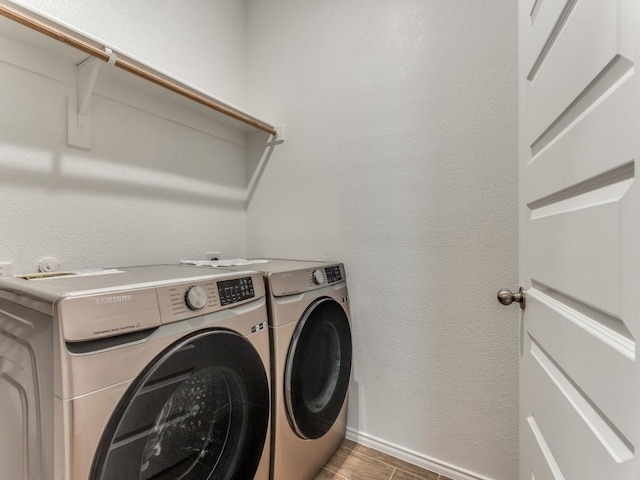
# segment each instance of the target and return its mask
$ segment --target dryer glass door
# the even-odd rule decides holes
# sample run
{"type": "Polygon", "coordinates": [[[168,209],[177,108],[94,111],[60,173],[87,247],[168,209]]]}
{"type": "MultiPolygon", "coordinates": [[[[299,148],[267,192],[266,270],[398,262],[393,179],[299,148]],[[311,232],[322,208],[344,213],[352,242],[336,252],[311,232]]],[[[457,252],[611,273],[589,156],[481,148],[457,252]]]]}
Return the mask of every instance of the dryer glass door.
{"type": "Polygon", "coordinates": [[[223,480],[246,480],[254,477],[263,451],[269,418],[269,393],[266,373],[261,359],[251,344],[243,336],[224,330],[210,330],[192,335],[171,346],[155,359],[130,387],[111,418],[102,438],[92,469],[91,480],[201,480],[213,478],[223,480]]]}
{"type": "Polygon", "coordinates": [[[351,331],[347,314],[338,302],[328,297],[322,297],[310,305],[299,322],[292,338],[285,368],[285,397],[289,421],[296,433],[303,438],[314,439],[321,437],[333,426],[343,406],[348,389],[352,359],[351,331]]]}

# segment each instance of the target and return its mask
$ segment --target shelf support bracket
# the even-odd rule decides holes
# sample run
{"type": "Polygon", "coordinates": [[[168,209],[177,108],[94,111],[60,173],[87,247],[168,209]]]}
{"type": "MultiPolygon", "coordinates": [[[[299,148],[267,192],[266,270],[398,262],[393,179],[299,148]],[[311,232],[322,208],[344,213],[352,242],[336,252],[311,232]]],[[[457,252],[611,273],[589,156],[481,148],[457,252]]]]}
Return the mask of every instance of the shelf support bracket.
{"type": "MultiPolygon", "coordinates": [[[[95,57],[89,57],[76,66],[76,95],[68,96],[68,146],[81,149],[88,150],[91,148],[91,101],[94,88],[101,68],[104,62],[95,57]]],[[[115,54],[110,49],[106,48],[105,49],[109,56],[108,65],[114,65],[116,60],[115,54]]]]}
{"type": "Polygon", "coordinates": [[[274,146],[279,145],[285,142],[284,125],[280,125],[275,127],[277,132],[276,135],[271,136],[268,142],[267,143],[268,146],[274,146]]]}

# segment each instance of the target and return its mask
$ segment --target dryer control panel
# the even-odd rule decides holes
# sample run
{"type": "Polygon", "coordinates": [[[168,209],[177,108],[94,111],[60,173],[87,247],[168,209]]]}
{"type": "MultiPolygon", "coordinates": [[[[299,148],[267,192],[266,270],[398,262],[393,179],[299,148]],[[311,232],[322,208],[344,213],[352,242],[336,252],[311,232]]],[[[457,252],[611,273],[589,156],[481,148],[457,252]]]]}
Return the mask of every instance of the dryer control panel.
{"type": "Polygon", "coordinates": [[[331,266],[325,268],[325,272],[328,283],[331,284],[340,281],[342,281],[343,278],[340,266],[331,266]]]}
{"type": "Polygon", "coordinates": [[[283,296],[296,294],[338,284],[346,280],[345,270],[343,264],[328,264],[326,265],[319,265],[314,268],[308,268],[296,270],[280,272],[274,272],[269,275],[269,281],[271,292],[274,296],[283,296]]]}

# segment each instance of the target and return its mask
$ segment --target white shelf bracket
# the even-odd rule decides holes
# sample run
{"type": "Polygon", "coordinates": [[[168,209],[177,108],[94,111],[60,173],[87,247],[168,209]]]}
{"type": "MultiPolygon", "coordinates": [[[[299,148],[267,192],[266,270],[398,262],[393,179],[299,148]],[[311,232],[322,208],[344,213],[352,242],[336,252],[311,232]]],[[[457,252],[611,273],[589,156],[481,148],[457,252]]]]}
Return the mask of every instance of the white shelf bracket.
{"type": "Polygon", "coordinates": [[[269,146],[274,146],[279,145],[285,142],[284,125],[279,125],[281,126],[276,126],[276,131],[277,131],[276,135],[273,136],[272,135],[267,144],[269,146]]]}
{"type": "MultiPolygon", "coordinates": [[[[91,148],[91,100],[96,81],[103,62],[95,57],[89,57],[76,66],[77,70],[76,95],[68,96],[68,146],[88,150],[91,148]]],[[[115,65],[116,57],[111,49],[104,48],[109,55],[108,65],[115,65]]]]}

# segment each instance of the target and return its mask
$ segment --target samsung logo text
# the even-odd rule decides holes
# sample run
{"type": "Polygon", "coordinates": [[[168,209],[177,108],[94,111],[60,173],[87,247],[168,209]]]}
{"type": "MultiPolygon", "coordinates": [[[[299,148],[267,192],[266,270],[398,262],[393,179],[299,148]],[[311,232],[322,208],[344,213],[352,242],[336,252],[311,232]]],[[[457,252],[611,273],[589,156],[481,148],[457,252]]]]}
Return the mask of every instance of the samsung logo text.
{"type": "Polygon", "coordinates": [[[133,301],[133,295],[119,295],[115,296],[96,298],[96,304],[99,305],[112,304],[133,301]]]}

